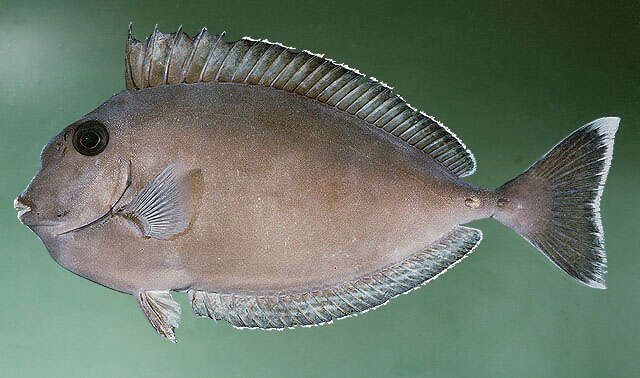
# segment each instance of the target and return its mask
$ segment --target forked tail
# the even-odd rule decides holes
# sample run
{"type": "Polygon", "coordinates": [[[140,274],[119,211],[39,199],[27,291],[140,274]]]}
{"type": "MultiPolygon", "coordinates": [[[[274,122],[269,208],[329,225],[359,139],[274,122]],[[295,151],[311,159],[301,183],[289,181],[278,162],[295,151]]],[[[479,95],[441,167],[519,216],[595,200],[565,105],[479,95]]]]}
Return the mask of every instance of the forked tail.
{"type": "Polygon", "coordinates": [[[497,189],[499,197],[497,210],[494,215],[497,220],[514,230],[533,245],[555,264],[572,277],[591,287],[605,289],[606,260],[604,239],[600,213],[600,201],[611,162],[615,135],[620,119],[616,117],[599,118],[581,127],[559,143],[522,174],[497,189]]]}

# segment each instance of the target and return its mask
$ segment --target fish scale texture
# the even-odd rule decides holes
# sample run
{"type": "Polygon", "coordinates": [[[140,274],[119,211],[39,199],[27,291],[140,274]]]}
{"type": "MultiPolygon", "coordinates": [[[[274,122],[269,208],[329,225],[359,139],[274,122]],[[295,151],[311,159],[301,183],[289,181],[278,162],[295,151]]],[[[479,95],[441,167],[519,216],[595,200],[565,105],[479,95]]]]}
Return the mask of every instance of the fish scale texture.
{"type": "Polygon", "coordinates": [[[246,38],[233,42],[225,42],[222,35],[209,34],[205,28],[193,38],[180,30],[170,34],[160,32],[156,29],[143,43],[133,38],[130,30],[125,53],[125,72],[126,88],[131,91],[170,84],[212,82],[225,82],[264,86],[295,93],[316,100],[353,115],[376,127],[380,128],[428,154],[460,178],[474,173],[476,166],[475,158],[458,137],[435,118],[413,108],[399,95],[394,94],[387,85],[346,66],[307,51],[298,52],[280,44],[246,38]]]}
{"type": "Polygon", "coordinates": [[[188,291],[193,310],[197,315],[218,320],[226,320],[234,326],[240,328],[280,329],[325,324],[337,319],[368,311],[384,304],[394,297],[408,292],[432,280],[472,252],[482,239],[482,232],[476,229],[458,226],[423,251],[417,253],[399,263],[352,282],[344,283],[338,286],[315,291],[294,294],[257,296],[211,293],[195,290],[188,291]]]}

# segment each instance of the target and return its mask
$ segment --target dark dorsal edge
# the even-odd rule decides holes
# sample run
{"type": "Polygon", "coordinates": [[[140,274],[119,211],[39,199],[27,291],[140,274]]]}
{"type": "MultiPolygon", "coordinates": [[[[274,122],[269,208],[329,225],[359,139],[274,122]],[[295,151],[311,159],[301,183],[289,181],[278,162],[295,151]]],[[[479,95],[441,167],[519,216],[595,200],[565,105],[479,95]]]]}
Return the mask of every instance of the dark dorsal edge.
{"type": "Polygon", "coordinates": [[[264,40],[257,40],[246,37],[234,42],[223,42],[224,32],[220,35],[209,34],[206,28],[193,38],[183,32],[181,26],[176,33],[166,34],[154,29],[153,33],[143,42],[137,41],[132,35],[130,25],[125,54],[125,72],[126,88],[131,91],[170,84],[209,82],[225,82],[264,86],[295,93],[311,98],[353,115],[399,138],[428,154],[447,168],[456,176],[463,177],[474,173],[476,165],[474,156],[457,136],[435,118],[413,108],[400,96],[392,93],[392,88],[347,66],[308,51],[297,52],[292,48],[264,40]]]}
{"type": "Polygon", "coordinates": [[[279,294],[258,296],[214,293],[190,289],[188,293],[193,311],[198,316],[209,317],[215,320],[226,320],[235,327],[242,328],[280,329],[325,324],[344,317],[357,315],[385,304],[391,299],[421,286],[434,279],[470,254],[482,239],[481,231],[467,227],[457,226],[423,251],[418,252],[395,265],[383,269],[351,282],[346,282],[333,287],[293,294],[279,294]]]}

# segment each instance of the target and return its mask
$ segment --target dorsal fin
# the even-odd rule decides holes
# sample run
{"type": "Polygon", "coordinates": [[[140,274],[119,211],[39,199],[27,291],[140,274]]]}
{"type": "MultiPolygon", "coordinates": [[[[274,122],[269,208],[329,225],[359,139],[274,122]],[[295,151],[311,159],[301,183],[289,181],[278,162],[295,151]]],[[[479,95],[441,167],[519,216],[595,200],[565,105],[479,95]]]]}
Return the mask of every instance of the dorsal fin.
{"type": "Polygon", "coordinates": [[[475,170],[476,163],[473,155],[456,135],[434,118],[410,106],[387,85],[346,66],[308,51],[297,52],[292,48],[264,40],[257,40],[246,37],[234,42],[225,42],[222,35],[209,34],[206,28],[193,38],[179,29],[176,33],[166,34],[154,29],[153,33],[143,42],[136,40],[132,35],[130,26],[125,55],[125,74],[126,88],[131,91],[168,84],[210,82],[229,82],[264,86],[295,93],[314,99],[351,114],[399,138],[428,154],[459,177],[471,175],[475,170]]]}

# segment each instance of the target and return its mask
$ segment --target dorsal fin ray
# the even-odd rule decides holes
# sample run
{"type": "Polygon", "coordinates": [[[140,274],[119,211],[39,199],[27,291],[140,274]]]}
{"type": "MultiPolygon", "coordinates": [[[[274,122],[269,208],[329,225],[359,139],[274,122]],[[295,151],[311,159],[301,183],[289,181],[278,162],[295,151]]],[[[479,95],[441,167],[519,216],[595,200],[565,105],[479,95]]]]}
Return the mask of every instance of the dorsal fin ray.
{"type": "Polygon", "coordinates": [[[183,83],[214,82],[229,82],[264,86],[295,93],[314,99],[353,115],[401,139],[428,154],[460,178],[475,173],[476,162],[472,153],[456,135],[433,117],[413,108],[398,95],[392,93],[392,88],[372,77],[368,77],[354,69],[305,50],[299,52],[282,44],[245,37],[235,42],[227,42],[223,40],[224,33],[218,35],[210,34],[205,27],[195,37],[191,37],[180,29],[175,33],[165,34],[154,28],[153,33],[142,43],[133,37],[130,25],[125,54],[125,81],[127,90],[134,91],[149,87],[183,83]]]}

